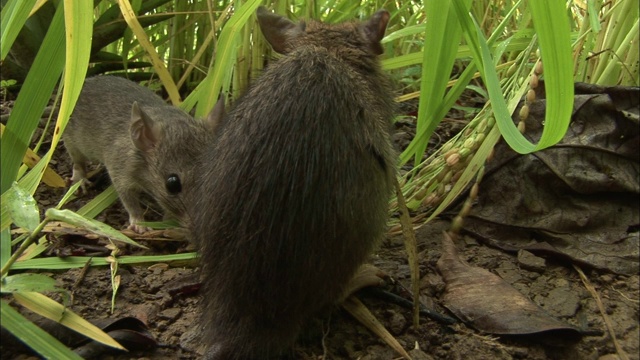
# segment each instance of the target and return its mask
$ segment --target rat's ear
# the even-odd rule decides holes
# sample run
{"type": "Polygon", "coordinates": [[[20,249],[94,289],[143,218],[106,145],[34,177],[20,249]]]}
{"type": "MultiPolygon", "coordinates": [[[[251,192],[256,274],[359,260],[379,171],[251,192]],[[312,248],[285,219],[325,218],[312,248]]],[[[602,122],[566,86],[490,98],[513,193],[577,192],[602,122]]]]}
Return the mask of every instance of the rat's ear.
{"type": "Polygon", "coordinates": [[[298,25],[284,17],[270,12],[265,6],[260,6],[257,11],[257,18],[262,32],[267,41],[269,42],[275,51],[281,54],[285,54],[292,50],[290,42],[304,32],[305,25],[302,23],[298,25]]]}
{"type": "Polygon", "coordinates": [[[373,14],[369,20],[361,24],[360,27],[369,43],[370,49],[374,54],[379,55],[383,53],[383,49],[380,42],[384,36],[387,26],[389,21],[390,15],[386,10],[380,10],[373,14]]]}
{"type": "Polygon", "coordinates": [[[217,135],[217,133],[224,122],[225,108],[225,97],[221,93],[219,99],[217,102],[209,113],[205,122],[205,125],[210,132],[217,135]]]}
{"type": "Polygon", "coordinates": [[[135,101],[132,106],[131,119],[130,133],[132,141],[136,148],[146,152],[152,150],[160,140],[161,136],[161,131],[158,124],[141,109],[135,101]]]}

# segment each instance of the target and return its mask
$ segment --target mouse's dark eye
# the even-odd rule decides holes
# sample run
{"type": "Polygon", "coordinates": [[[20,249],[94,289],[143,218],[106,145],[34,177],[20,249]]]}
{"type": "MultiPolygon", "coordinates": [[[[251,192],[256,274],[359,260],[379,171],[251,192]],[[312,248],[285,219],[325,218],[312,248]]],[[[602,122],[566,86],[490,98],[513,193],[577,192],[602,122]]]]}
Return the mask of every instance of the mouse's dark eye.
{"type": "Polygon", "coordinates": [[[170,174],[166,179],[165,185],[167,190],[170,194],[176,194],[181,192],[182,188],[181,182],[179,176],[176,174],[170,174]]]}

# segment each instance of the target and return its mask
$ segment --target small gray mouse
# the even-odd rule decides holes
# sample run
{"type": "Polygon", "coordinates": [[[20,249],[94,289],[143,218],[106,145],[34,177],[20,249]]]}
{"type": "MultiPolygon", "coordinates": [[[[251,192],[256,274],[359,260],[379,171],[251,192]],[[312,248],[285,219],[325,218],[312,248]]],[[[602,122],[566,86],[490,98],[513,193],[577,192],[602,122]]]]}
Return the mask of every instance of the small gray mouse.
{"type": "Polygon", "coordinates": [[[296,24],[261,7],[257,14],[262,33],[275,51],[285,55],[269,65],[228,113],[215,142],[207,145],[202,155],[198,190],[194,192],[187,215],[192,221],[192,233],[200,247],[203,288],[203,316],[208,359],[264,359],[277,356],[291,346],[304,323],[315,314],[332,306],[343,297],[347,284],[384,234],[396,173],[397,159],[390,136],[396,106],[390,81],[381,71],[379,57],[383,52],[381,43],[390,15],[386,10],[377,11],[368,21],[330,25],[314,21],[296,24]]]}
{"type": "Polygon", "coordinates": [[[203,148],[211,141],[224,113],[224,102],[222,98],[204,121],[195,120],[181,109],[168,104],[151,90],[127,79],[111,76],[98,76],[86,79],[75,108],[63,135],[64,144],[73,162],[73,174],[70,180],[74,183],[86,178],[86,164],[91,161],[102,163],[106,168],[113,184],[129,216],[129,228],[139,233],[149,230],[138,223],[144,221],[144,212],[139,199],[141,193],[146,192],[159,204],[167,215],[183,221],[186,205],[183,198],[184,190],[194,187],[194,175],[196,160],[203,148]]]}

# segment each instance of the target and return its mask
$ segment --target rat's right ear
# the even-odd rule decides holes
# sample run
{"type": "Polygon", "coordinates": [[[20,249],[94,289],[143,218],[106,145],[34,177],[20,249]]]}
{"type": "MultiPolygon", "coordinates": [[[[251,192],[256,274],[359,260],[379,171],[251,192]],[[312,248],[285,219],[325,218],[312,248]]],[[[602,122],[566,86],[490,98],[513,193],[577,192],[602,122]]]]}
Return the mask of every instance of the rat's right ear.
{"type": "Polygon", "coordinates": [[[386,10],[383,9],[378,11],[365,23],[361,24],[361,28],[363,31],[367,40],[369,41],[369,45],[371,50],[374,54],[379,55],[383,53],[383,49],[380,42],[384,36],[385,32],[387,26],[389,21],[390,15],[386,10]]]}
{"type": "Polygon", "coordinates": [[[221,94],[218,101],[208,115],[205,124],[207,128],[211,133],[216,134],[222,125],[224,120],[225,110],[225,97],[221,94]]]}
{"type": "Polygon", "coordinates": [[[137,102],[134,102],[132,107],[130,133],[133,144],[139,149],[146,152],[154,148],[160,140],[161,136],[158,124],[155,124],[154,120],[150,117],[138,106],[137,102]]]}
{"type": "Polygon", "coordinates": [[[285,17],[269,12],[265,6],[260,6],[257,11],[257,18],[262,32],[267,41],[269,42],[275,51],[281,54],[285,54],[292,50],[290,41],[304,32],[304,23],[297,25],[285,17]]]}

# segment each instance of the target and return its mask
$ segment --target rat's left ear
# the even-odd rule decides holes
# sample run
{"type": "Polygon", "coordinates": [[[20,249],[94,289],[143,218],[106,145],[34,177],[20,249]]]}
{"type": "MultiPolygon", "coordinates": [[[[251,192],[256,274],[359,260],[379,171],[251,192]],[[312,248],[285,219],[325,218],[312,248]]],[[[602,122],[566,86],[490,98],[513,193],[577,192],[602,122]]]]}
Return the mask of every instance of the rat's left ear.
{"type": "Polygon", "coordinates": [[[152,150],[161,139],[162,131],[159,125],[141,109],[135,101],[132,106],[130,133],[132,142],[136,148],[146,152],[152,150]]]}
{"type": "Polygon", "coordinates": [[[205,125],[210,132],[216,134],[224,122],[225,108],[225,98],[221,92],[219,99],[212,109],[209,113],[205,122],[205,125]]]}
{"type": "Polygon", "coordinates": [[[262,32],[265,38],[271,45],[275,51],[281,54],[285,54],[292,50],[291,45],[291,41],[303,33],[305,27],[304,23],[299,24],[299,25],[284,17],[270,12],[265,6],[260,6],[257,11],[257,18],[262,32]]]}

